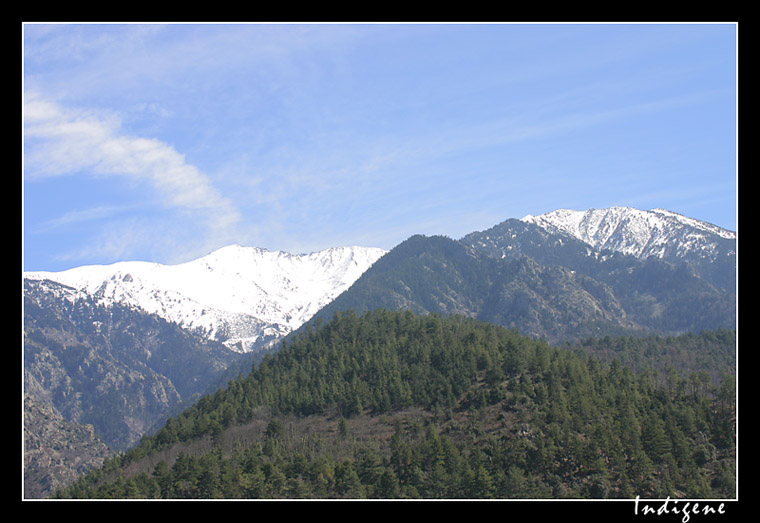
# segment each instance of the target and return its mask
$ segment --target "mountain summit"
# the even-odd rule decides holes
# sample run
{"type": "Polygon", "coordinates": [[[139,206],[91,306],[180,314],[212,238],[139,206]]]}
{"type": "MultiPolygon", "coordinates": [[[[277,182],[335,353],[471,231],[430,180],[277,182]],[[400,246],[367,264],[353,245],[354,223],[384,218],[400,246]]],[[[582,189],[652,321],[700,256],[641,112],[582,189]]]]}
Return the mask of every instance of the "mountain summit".
{"type": "MultiPolygon", "coordinates": [[[[551,330],[566,333],[567,323],[581,322],[553,309],[567,297],[566,311],[590,311],[619,325],[630,325],[634,317],[650,326],[674,298],[656,297],[667,287],[672,295],[675,283],[661,280],[664,274],[677,278],[668,267],[686,265],[689,269],[677,277],[694,282],[688,289],[695,304],[715,303],[714,293],[735,292],[736,233],[663,209],[644,211],[625,206],[579,211],[560,209],[544,214],[508,220],[485,231],[471,233],[458,242],[416,238],[398,245],[382,265],[375,264],[387,251],[369,247],[337,247],[309,254],[294,254],[232,244],[185,264],[167,265],[137,261],[75,268],[65,271],[24,273],[28,280],[49,280],[70,287],[71,296],[84,294],[102,305],[121,304],[149,312],[242,354],[266,348],[315,316],[350,304],[360,310],[399,306],[421,312],[461,313],[524,328],[535,335],[549,335],[539,324],[552,317],[564,324],[551,330]],[[523,310],[524,321],[505,320],[504,314],[511,316],[523,310]],[[357,287],[337,305],[331,302],[351,287],[357,287]],[[639,265],[648,260],[668,265],[639,265]],[[379,271],[392,271],[377,282],[379,271]],[[511,267],[493,260],[512,261],[511,267]],[[365,288],[371,280],[372,292],[365,288]]],[[[666,331],[680,332],[691,328],[680,324],[666,331]]]]}
{"type": "Polygon", "coordinates": [[[597,251],[609,250],[635,256],[642,259],[652,256],[667,260],[696,256],[714,261],[719,255],[733,254],[732,248],[736,239],[736,233],[708,223],[662,209],[645,211],[627,207],[612,207],[605,209],[592,209],[581,211],[562,209],[535,216],[531,215],[525,216],[522,221],[535,224],[550,232],[566,234],[590,245],[597,251]]]}
{"type": "Polygon", "coordinates": [[[262,348],[298,327],[349,286],[371,265],[386,252],[382,249],[361,247],[338,247],[308,254],[296,254],[235,245],[229,245],[191,262],[173,265],[134,261],[103,265],[83,266],[59,272],[25,272],[25,278],[33,280],[49,280],[72,288],[72,293],[84,293],[103,305],[118,304],[130,306],[154,314],[213,340],[221,341],[229,348],[237,352],[250,352],[262,348]]]}
{"type": "Polygon", "coordinates": [[[460,314],[512,328],[534,337],[541,337],[553,343],[593,336],[654,333],[671,335],[735,326],[736,256],[736,234],[666,211],[643,211],[627,208],[612,208],[604,210],[574,211],[560,210],[544,215],[506,220],[484,231],[473,232],[456,241],[445,237],[415,236],[395,247],[358,279],[352,287],[319,312],[317,317],[327,321],[334,312],[351,309],[359,313],[379,307],[408,309],[417,313],[460,314]]]}

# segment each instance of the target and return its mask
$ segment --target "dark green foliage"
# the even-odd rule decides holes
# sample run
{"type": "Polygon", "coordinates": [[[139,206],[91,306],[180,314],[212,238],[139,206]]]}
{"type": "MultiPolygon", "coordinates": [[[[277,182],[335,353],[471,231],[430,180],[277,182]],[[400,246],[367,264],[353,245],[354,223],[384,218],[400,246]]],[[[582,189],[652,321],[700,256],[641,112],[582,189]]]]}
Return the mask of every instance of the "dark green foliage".
{"type": "Polygon", "coordinates": [[[734,497],[735,480],[734,390],[728,377],[718,386],[706,374],[677,379],[669,389],[653,372],[636,373],[615,361],[611,364],[521,336],[516,331],[462,317],[418,316],[408,312],[380,310],[357,316],[349,311],[288,341],[278,353],[267,357],[251,372],[172,419],[158,433],[99,472],[58,493],[58,497],[269,498],[531,498],[734,497]]]}
{"type": "MultiPolygon", "coordinates": [[[[581,354],[592,355],[608,363],[615,361],[632,369],[637,373],[647,370],[656,372],[661,378],[662,383],[667,385],[671,390],[684,392],[686,386],[680,376],[696,375],[701,372],[707,372],[715,383],[719,382],[723,373],[733,374],[736,367],[736,330],[722,328],[715,331],[702,332],[698,334],[687,333],[679,336],[663,337],[659,336],[637,337],[630,336],[613,338],[609,336],[598,338],[588,338],[580,342],[563,344],[563,347],[581,354]]],[[[726,390],[726,395],[732,395],[734,391],[726,390]]]]}

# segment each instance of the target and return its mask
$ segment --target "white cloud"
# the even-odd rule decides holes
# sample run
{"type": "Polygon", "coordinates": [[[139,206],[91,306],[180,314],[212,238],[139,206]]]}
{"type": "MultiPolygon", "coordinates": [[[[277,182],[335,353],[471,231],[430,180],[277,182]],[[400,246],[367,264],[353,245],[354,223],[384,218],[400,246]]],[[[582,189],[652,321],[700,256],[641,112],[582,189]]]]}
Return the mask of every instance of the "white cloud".
{"type": "Polygon", "coordinates": [[[28,181],[47,177],[86,173],[101,176],[125,176],[139,183],[147,182],[161,195],[161,201],[170,207],[200,213],[210,230],[217,234],[227,232],[239,222],[240,216],[235,206],[213,184],[209,177],[194,166],[187,163],[183,155],[170,146],[156,139],[130,136],[121,133],[119,120],[113,114],[97,114],[90,111],[65,108],[31,93],[26,96],[24,104],[24,174],[28,181]]]}

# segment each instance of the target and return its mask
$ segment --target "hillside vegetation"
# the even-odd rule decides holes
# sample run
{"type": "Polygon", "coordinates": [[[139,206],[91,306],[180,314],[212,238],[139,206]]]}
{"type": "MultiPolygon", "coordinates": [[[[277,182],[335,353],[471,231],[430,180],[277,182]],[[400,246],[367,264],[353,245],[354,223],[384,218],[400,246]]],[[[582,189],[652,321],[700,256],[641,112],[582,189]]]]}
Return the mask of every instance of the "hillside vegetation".
{"type": "Polygon", "coordinates": [[[616,361],[609,363],[522,336],[516,331],[458,316],[447,317],[380,310],[357,315],[350,312],[338,314],[328,323],[309,327],[252,370],[169,421],[154,435],[57,494],[59,498],[599,498],[667,497],[728,498],[735,497],[735,390],[733,377],[726,371],[717,383],[704,373],[696,380],[676,372],[669,375],[669,386],[661,386],[652,370],[638,374],[616,361]]]}

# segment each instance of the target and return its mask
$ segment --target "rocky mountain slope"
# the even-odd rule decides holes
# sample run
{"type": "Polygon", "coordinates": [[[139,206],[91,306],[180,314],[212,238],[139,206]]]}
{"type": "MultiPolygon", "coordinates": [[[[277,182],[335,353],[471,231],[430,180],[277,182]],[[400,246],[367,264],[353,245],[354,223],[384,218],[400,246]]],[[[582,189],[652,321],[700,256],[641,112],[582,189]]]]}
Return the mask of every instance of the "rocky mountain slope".
{"type": "Polygon", "coordinates": [[[157,316],[119,305],[104,307],[85,297],[72,300],[77,291],[49,281],[26,281],[24,301],[24,392],[37,401],[50,404],[66,419],[73,422],[93,425],[97,434],[109,445],[118,449],[129,447],[171,411],[207,392],[217,375],[222,372],[240,356],[219,343],[199,338],[157,316]]]}
{"type": "Polygon", "coordinates": [[[386,252],[381,249],[356,247],[334,248],[315,253],[296,255],[283,252],[231,245],[187,263],[171,265],[143,262],[122,262],[104,266],[84,266],[60,272],[29,272],[24,275],[29,280],[51,280],[75,289],[101,305],[121,304],[154,314],[211,340],[220,341],[232,350],[243,353],[260,350],[298,327],[351,284],[375,261],[386,252]]]}
{"type": "Polygon", "coordinates": [[[317,315],[325,321],[336,311],[351,309],[361,312],[377,307],[404,308],[419,313],[457,313],[521,330],[525,334],[557,342],[607,334],[646,333],[675,334],[736,326],[736,241],[734,233],[671,214],[617,208],[603,214],[563,213],[521,220],[509,219],[487,230],[470,233],[458,241],[443,237],[415,236],[396,247],[365,273],[352,287],[317,315]]]}
{"type": "Polygon", "coordinates": [[[24,497],[30,499],[44,498],[75,480],[84,473],[103,464],[104,460],[114,455],[113,451],[96,435],[92,426],[75,423],[65,420],[49,403],[39,402],[28,396],[24,399],[24,497]]]}

